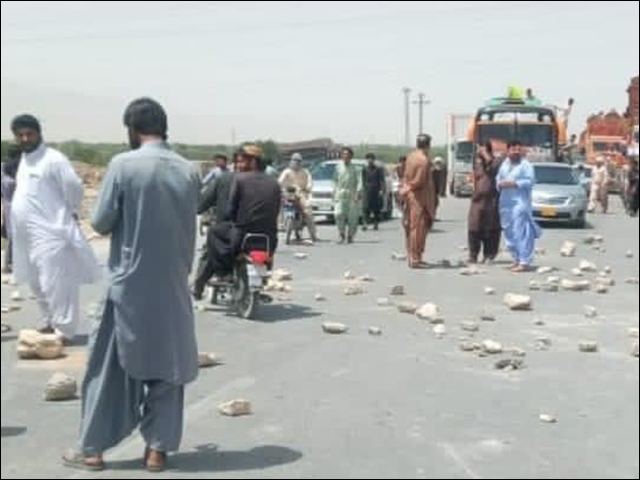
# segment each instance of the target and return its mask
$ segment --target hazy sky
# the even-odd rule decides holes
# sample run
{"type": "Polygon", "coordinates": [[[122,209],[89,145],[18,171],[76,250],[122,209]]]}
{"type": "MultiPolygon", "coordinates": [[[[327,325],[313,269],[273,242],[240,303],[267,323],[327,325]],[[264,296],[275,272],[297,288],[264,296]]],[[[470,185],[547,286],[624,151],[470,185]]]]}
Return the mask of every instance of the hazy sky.
{"type": "MultiPolygon", "coordinates": [[[[432,103],[427,110],[426,128],[443,142],[447,113],[470,113],[487,98],[502,94],[509,85],[532,86],[545,101],[564,103],[570,95],[578,100],[573,126],[578,129],[591,112],[626,107],[626,88],[639,69],[638,2],[112,2],[45,2],[1,1],[1,54],[2,76],[1,137],[10,137],[8,122],[14,114],[30,110],[43,118],[49,139],[124,141],[120,115],[129,99],[148,94],[164,103],[169,113],[173,141],[208,143],[231,143],[233,130],[237,139],[274,138],[283,142],[327,135],[340,142],[401,143],[403,138],[402,86],[425,92],[432,103]]],[[[417,110],[412,111],[414,130],[417,125],[417,110]]]]}

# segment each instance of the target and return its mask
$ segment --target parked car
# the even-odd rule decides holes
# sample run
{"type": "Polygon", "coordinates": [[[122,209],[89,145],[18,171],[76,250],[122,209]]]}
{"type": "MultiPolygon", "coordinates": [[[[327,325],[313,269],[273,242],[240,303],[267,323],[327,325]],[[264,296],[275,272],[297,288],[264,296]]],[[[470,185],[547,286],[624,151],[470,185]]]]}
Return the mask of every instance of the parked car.
{"type": "MultiPolygon", "coordinates": [[[[331,221],[335,221],[335,206],[333,197],[334,191],[334,180],[339,160],[333,160],[320,163],[311,172],[313,180],[313,189],[310,203],[315,218],[322,218],[331,221]]],[[[382,211],[382,217],[388,220],[392,218],[394,209],[393,192],[393,181],[387,168],[383,168],[385,175],[385,182],[386,186],[382,211]]],[[[353,163],[362,173],[369,163],[365,160],[358,160],[354,159],[353,163]]]]}
{"type": "Polygon", "coordinates": [[[588,205],[588,195],[575,169],[570,165],[555,163],[541,163],[534,165],[536,184],[533,189],[533,203],[534,217],[541,222],[557,223],[580,228],[585,228],[588,205]]]}

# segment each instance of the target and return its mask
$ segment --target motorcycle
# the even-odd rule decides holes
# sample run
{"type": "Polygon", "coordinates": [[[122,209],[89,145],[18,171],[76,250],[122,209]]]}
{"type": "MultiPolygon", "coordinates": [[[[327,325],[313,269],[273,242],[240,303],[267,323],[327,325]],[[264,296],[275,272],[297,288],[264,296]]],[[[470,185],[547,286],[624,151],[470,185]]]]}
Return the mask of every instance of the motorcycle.
{"type": "Polygon", "coordinates": [[[270,255],[271,249],[268,235],[250,234],[244,238],[240,254],[237,259],[232,275],[227,278],[217,280],[211,283],[211,291],[210,304],[230,307],[241,319],[254,319],[259,305],[271,303],[271,298],[263,294],[269,278],[273,260],[270,255]]]}
{"type": "Polygon", "coordinates": [[[304,227],[303,209],[301,200],[295,188],[292,187],[287,189],[284,196],[283,205],[284,229],[287,246],[291,244],[291,239],[294,234],[297,241],[301,241],[304,227]]]}

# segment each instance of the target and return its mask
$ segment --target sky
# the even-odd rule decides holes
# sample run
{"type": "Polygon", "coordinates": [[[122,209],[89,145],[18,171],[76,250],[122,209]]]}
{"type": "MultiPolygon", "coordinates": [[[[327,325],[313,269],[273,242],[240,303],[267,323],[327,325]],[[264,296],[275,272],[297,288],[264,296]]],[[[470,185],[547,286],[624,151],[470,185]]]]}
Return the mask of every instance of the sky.
{"type": "MultiPolygon", "coordinates": [[[[627,106],[626,88],[639,69],[639,2],[492,2],[390,2],[222,2],[40,2],[1,1],[1,82],[0,137],[9,138],[11,117],[29,111],[42,119],[49,140],[125,141],[121,117],[128,102],[140,96],[153,96],[165,106],[170,116],[170,136],[175,142],[211,144],[271,138],[282,142],[329,136],[339,143],[404,143],[403,86],[425,94],[431,102],[426,108],[425,128],[440,143],[445,141],[447,115],[471,113],[488,98],[503,94],[510,85],[532,88],[545,102],[563,104],[572,96],[577,100],[572,130],[579,131],[590,113],[627,106]]],[[[417,134],[417,106],[412,106],[412,137],[417,134]]]]}

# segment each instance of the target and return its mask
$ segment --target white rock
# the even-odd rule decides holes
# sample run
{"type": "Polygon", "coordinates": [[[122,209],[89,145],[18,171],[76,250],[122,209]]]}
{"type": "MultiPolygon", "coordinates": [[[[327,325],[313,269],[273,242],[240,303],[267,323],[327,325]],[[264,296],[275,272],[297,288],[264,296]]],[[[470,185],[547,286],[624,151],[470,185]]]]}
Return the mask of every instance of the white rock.
{"type": "Polygon", "coordinates": [[[346,325],[340,323],[330,322],[324,322],[322,326],[323,331],[328,334],[338,335],[346,333],[350,330],[346,325]]]}
{"type": "Polygon", "coordinates": [[[584,306],[584,314],[586,318],[591,318],[589,319],[597,318],[598,314],[598,311],[596,307],[586,305],[588,306],[584,306]]]}
{"type": "Polygon", "coordinates": [[[576,253],[577,249],[577,245],[575,242],[567,241],[563,244],[563,245],[560,251],[561,256],[566,257],[574,257],[576,253]]]}
{"type": "Polygon", "coordinates": [[[574,281],[566,279],[562,279],[561,286],[563,290],[578,292],[587,291],[591,289],[591,282],[586,280],[582,281],[574,281]]]}
{"type": "Polygon", "coordinates": [[[629,258],[634,258],[634,255],[633,251],[629,250],[626,253],[626,257],[629,258]]]}
{"type": "Polygon", "coordinates": [[[4,285],[9,285],[11,280],[11,276],[2,274],[1,279],[1,284],[4,285]]]}
{"type": "Polygon", "coordinates": [[[1,312],[3,315],[10,314],[12,311],[10,307],[8,306],[2,306],[1,308],[1,312]]]}
{"type": "Polygon", "coordinates": [[[629,278],[625,280],[625,283],[631,285],[639,285],[640,283],[640,278],[636,277],[632,277],[634,278],[629,278]]]}
{"type": "Polygon", "coordinates": [[[390,295],[393,296],[403,296],[406,294],[404,286],[392,286],[390,290],[390,295]]]}
{"type": "Polygon", "coordinates": [[[24,301],[24,298],[20,291],[14,291],[11,295],[11,300],[14,302],[20,302],[24,301]]]}
{"type": "Polygon", "coordinates": [[[638,358],[639,356],[639,343],[637,339],[635,342],[633,342],[631,349],[631,356],[638,358]]]}
{"type": "Polygon", "coordinates": [[[487,340],[482,343],[482,350],[484,353],[493,355],[495,354],[499,354],[503,352],[503,348],[501,344],[498,342],[490,340],[487,340]]]}
{"type": "Polygon", "coordinates": [[[223,361],[219,356],[214,353],[199,353],[198,358],[198,362],[199,368],[203,369],[210,368],[218,366],[223,365],[223,361]]]}
{"type": "Polygon", "coordinates": [[[485,273],[475,265],[461,270],[459,273],[462,276],[475,276],[485,273]]]}
{"type": "Polygon", "coordinates": [[[552,342],[551,338],[547,337],[538,337],[535,342],[534,345],[535,349],[539,351],[547,351],[551,348],[552,344],[552,342]]]}
{"type": "Polygon", "coordinates": [[[587,245],[593,245],[595,242],[596,244],[596,236],[594,235],[589,235],[583,239],[583,243],[587,245]]]}
{"type": "Polygon", "coordinates": [[[395,253],[392,254],[392,260],[399,261],[406,261],[407,259],[407,255],[405,254],[395,252],[395,253]]]}
{"type": "Polygon", "coordinates": [[[295,253],[294,256],[295,259],[300,260],[305,260],[309,258],[309,255],[306,253],[295,253]]]}
{"type": "Polygon", "coordinates": [[[476,350],[476,346],[478,345],[472,342],[461,342],[459,346],[460,350],[464,352],[472,352],[476,350]]]}
{"type": "Polygon", "coordinates": [[[609,292],[609,288],[605,285],[601,283],[598,282],[595,287],[595,292],[599,294],[605,294],[609,292]]]}
{"type": "Polygon", "coordinates": [[[539,416],[539,420],[543,423],[550,424],[556,424],[557,422],[557,418],[549,414],[542,414],[539,416]]]}
{"type": "Polygon", "coordinates": [[[537,318],[534,321],[534,325],[537,326],[545,326],[546,324],[543,319],[537,318]]]}
{"type": "Polygon", "coordinates": [[[19,333],[17,345],[17,351],[19,359],[31,359],[50,360],[57,359],[63,356],[65,349],[61,337],[57,335],[45,335],[41,334],[35,330],[23,330],[19,333]]]}
{"type": "Polygon", "coordinates": [[[463,331],[470,332],[474,333],[479,331],[480,329],[480,325],[476,322],[470,321],[466,321],[461,323],[461,328],[463,331]]]}
{"type": "Polygon", "coordinates": [[[369,328],[369,334],[373,336],[381,336],[382,334],[382,332],[381,328],[372,326],[372,327],[369,328]]]}
{"type": "Polygon", "coordinates": [[[546,283],[560,285],[561,281],[561,277],[557,276],[550,276],[546,278],[546,283]]]}
{"type": "Polygon", "coordinates": [[[242,399],[238,399],[222,404],[218,406],[218,410],[221,415],[232,417],[237,417],[251,415],[252,413],[252,406],[250,402],[242,399]]]}
{"type": "Polygon", "coordinates": [[[598,272],[597,271],[598,269],[596,264],[592,262],[586,260],[582,260],[579,265],[579,269],[584,273],[598,272]]]}
{"type": "Polygon", "coordinates": [[[494,322],[497,320],[496,315],[490,308],[485,308],[480,316],[480,320],[484,322],[494,322]]]}
{"type": "Polygon", "coordinates": [[[584,277],[584,272],[578,268],[575,268],[571,270],[572,275],[579,278],[582,277],[584,277]]]}
{"type": "Polygon", "coordinates": [[[327,301],[327,299],[323,294],[319,293],[315,295],[314,298],[316,302],[323,302],[327,301]]]}
{"type": "Polygon", "coordinates": [[[442,323],[442,313],[440,307],[433,303],[427,303],[419,308],[415,314],[421,319],[433,323],[442,323]]]}
{"type": "Polygon", "coordinates": [[[1,325],[1,334],[3,335],[11,332],[12,331],[12,327],[10,325],[3,323],[1,325]]]}
{"type": "Polygon", "coordinates": [[[446,326],[443,324],[438,324],[433,327],[433,331],[436,336],[436,337],[441,338],[445,336],[447,332],[446,326]]]}
{"type": "Polygon", "coordinates": [[[559,291],[559,285],[555,283],[546,283],[546,282],[541,286],[542,291],[549,293],[555,293],[559,291]]]}
{"type": "Polygon", "coordinates": [[[517,347],[513,347],[508,350],[509,353],[515,357],[522,358],[526,357],[527,354],[525,350],[521,348],[517,347]]]}
{"type": "Polygon", "coordinates": [[[354,274],[350,271],[348,271],[343,274],[343,278],[346,280],[355,280],[356,278],[355,274],[354,274]]]}
{"type": "Polygon", "coordinates": [[[550,266],[543,266],[538,269],[537,273],[541,275],[546,275],[551,273],[555,271],[555,268],[550,266]]]}
{"type": "Polygon", "coordinates": [[[379,298],[377,301],[377,305],[381,307],[388,307],[392,306],[392,302],[387,298],[379,298]]]}
{"type": "Polygon", "coordinates": [[[496,294],[496,292],[495,288],[491,287],[485,287],[484,291],[485,295],[492,296],[496,294]]]}
{"type": "Polygon", "coordinates": [[[578,347],[580,352],[585,353],[597,353],[599,349],[598,344],[597,342],[593,341],[580,341],[578,347]]]}
{"type": "Polygon", "coordinates": [[[344,290],[344,295],[349,296],[355,296],[362,295],[365,293],[365,289],[360,284],[354,283],[350,283],[352,284],[347,285],[344,290]]]}
{"type": "Polygon", "coordinates": [[[45,387],[44,399],[48,402],[57,402],[75,400],[77,397],[78,389],[76,380],[71,376],[61,373],[56,373],[50,378],[45,387]]]}
{"type": "Polygon", "coordinates": [[[636,327],[634,328],[630,328],[628,332],[629,337],[636,339],[640,338],[640,329],[636,327]]]}
{"type": "Polygon", "coordinates": [[[529,285],[529,289],[532,291],[540,291],[541,289],[541,283],[535,280],[531,280],[529,285]]]}
{"type": "Polygon", "coordinates": [[[610,287],[616,286],[616,282],[613,278],[605,276],[599,276],[596,280],[597,283],[603,285],[610,287]]]}
{"type": "Polygon", "coordinates": [[[282,269],[278,269],[271,274],[271,279],[277,282],[293,281],[293,275],[290,271],[282,269]]]}
{"type": "Polygon", "coordinates": [[[416,304],[409,302],[402,302],[397,305],[397,307],[399,312],[405,314],[409,314],[414,315],[418,309],[419,308],[416,304]]]}
{"type": "Polygon", "coordinates": [[[511,310],[516,311],[522,311],[531,310],[532,306],[532,300],[530,296],[520,295],[510,293],[504,296],[504,302],[511,310]]]}
{"type": "Polygon", "coordinates": [[[604,271],[605,274],[610,275],[612,272],[612,268],[610,266],[606,266],[603,271],[604,271]]]}

